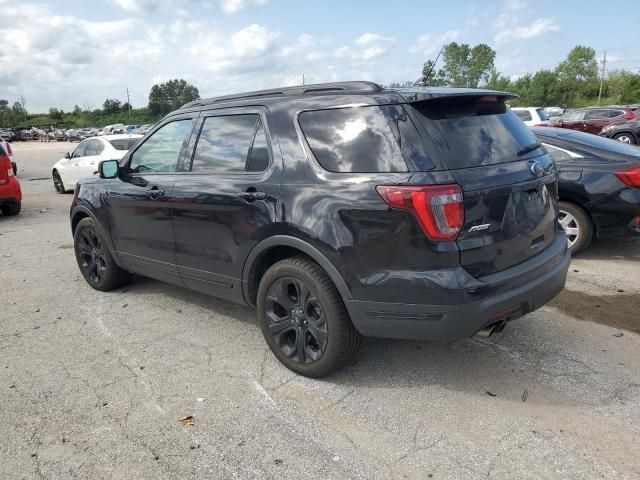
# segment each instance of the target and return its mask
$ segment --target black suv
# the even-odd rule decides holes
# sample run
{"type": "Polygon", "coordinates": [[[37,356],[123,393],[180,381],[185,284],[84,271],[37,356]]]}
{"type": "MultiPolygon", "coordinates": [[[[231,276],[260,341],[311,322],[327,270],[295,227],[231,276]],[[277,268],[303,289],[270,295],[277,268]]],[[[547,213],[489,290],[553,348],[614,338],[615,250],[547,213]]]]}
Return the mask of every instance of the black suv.
{"type": "Polygon", "coordinates": [[[355,356],[362,336],[422,339],[456,339],[501,330],[506,322],[541,307],[563,289],[570,259],[566,238],[557,221],[557,174],[553,161],[522,122],[504,106],[508,93],[467,89],[439,88],[386,89],[369,82],[344,82],[261,91],[192,102],[165,117],[119,161],[102,161],[99,176],[79,181],[70,212],[77,262],[88,284],[101,291],[121,287],[135,273],[258,308],[259,325],[271,350],[284,365],[302,375],[319,377],[339,368],[355,356]]]}

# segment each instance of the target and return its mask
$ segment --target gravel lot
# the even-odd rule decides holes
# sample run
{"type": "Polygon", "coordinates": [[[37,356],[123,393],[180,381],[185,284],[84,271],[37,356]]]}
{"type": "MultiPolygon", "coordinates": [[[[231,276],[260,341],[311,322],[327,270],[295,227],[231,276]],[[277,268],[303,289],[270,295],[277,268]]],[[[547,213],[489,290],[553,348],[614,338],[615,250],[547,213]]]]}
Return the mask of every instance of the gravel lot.
{"type": "Polygon", "coordinates": [[[471,339],[451,344],[365,339],[357,364],[321,382],[299,377],[280,366],[265,345],[252,310],[139,277],[121,291],[106,294],[94,291],[84,283],[75,263],[68,218],[71,195],[56,195],[49,179],[50,166],[74,144],[16,143],[14,149],[25,196],[22,213],[16,218],[0,218],[0,392],[0,478],[94,479],[235,478],[380,478],[549,479],[640,479],[640,336],[630,330],[640,331],[640,241],[599,242],[572,263],[567,289],[552,305],[523,318],[489,339],[471,339]],[[195,425],[183,425],[178,419],[191,415],[195,425]]]}

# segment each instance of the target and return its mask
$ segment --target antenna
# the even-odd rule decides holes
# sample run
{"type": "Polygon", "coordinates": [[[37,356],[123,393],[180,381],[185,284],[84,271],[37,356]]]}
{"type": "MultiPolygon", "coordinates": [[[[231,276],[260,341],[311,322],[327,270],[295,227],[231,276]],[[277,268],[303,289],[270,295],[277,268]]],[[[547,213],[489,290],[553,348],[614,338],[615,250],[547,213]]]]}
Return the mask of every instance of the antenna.
{"type": "Polygon", "coordinates": [[[431,75],[436,65],[438,60],[442,53],[446,45],[447,44],[443,44],[435,60],[432,64],[430,69],[425,76],[421,77],[416,83],[416,85],[426,86],[429,78],[431,75]]]}

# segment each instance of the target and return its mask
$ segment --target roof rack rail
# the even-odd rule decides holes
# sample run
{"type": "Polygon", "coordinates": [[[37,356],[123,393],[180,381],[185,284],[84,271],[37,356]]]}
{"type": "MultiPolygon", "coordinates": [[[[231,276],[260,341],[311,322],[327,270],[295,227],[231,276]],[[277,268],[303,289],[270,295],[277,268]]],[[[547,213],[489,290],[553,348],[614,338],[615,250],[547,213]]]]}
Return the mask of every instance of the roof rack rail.
{"type": "Polygon", "coordinates": [[[248,92],[198,100],[188,103],[181,107],[182,109],[208,105],[236,100],[240,100],[264,97],[291,96],[298,95],[328,93],[369,92],[375,92],[384,89],[379,85],[373,82],[361,81],[350,81],[348,82],[338,82],[297,86],[248,92]]]}

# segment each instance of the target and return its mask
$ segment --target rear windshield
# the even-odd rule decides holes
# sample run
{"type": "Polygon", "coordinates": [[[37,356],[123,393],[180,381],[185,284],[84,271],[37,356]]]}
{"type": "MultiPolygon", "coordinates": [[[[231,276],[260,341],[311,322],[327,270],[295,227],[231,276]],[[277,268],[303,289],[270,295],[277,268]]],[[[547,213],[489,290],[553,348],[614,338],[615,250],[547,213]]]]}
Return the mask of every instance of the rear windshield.
{"type": "Polygon", "coordinates": [[[135,144],[139,139],[137,138],[134,138],[130,139],[125,139],[109,140],[109,142],[116,150],[125,151],[130,150],[135,144]]]}
{"type": "Polygon", "coordinates": [[[516,161],[540,155],[542,150],[527,148],[528,152],[518,156],[518,152],[537,142],[533,134],[503,102],[487,100],[482,97],[468,97],[448,98],[444,98],[424,101],[411,104],[424,128],[431,138],[435,155],[447,169],[455,169],[497,164],[516,161]]]}

